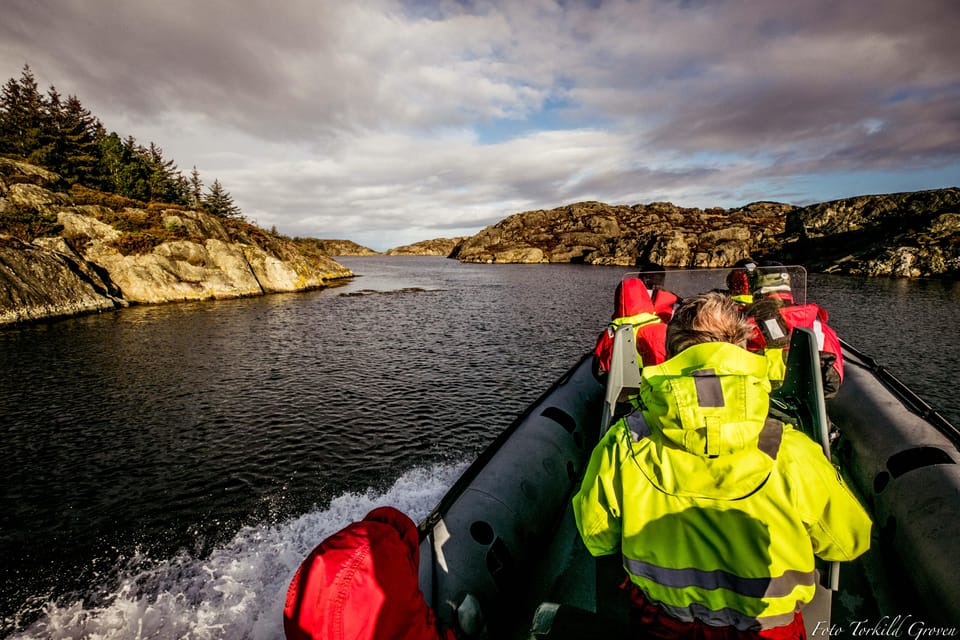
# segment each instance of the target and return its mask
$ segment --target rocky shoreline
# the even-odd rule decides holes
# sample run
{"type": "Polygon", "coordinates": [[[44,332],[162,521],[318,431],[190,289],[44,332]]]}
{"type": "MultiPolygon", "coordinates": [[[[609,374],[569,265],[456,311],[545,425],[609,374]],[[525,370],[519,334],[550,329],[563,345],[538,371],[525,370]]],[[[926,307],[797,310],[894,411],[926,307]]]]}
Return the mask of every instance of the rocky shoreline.
{"type": "Polygon", "coordinates": [[[633,267],[649,262],[676,268],[726,267],[745,257],[805,265],[810,271],[857,275],[920,278],[954,278],[960,275],[960,188],[892,194],[862,196],[802,207],[773,202],[758,202],[734,209],[682,208],[666,202],[625,206],[586,201],[552,209],[515,213],[469,237],[437,238],[378,252],[346,239],[287,238],[239,220],[220,217],[185,207],[139,203],[79,187],[65,192],[58,175],[25,163],[0,157],[0,216],[10,233],[0,232],[0,326],[114,309],[135,304],[230,298],[315,289],[354,274],[330,256],[445,256],[467,263],[573,263],[633,267]]]}
{"type": "Polygon", "coordinates": [[[65,192],[46,187],[58,178],[42,169],[0,158],[0,216],[22,236],[0,233],[0,326],[120,308],[136,304],[246,297],[278,292],[296,292],[325,287],[330,280],[351,277],[353,272],[308,244],[298,243],[236,219],[227,219],[182,207],[146,205],[130,201],[118,203],[114,197],[89,190],[65,192]]]}
{"type": "Polygon", "coordinates": [[[666,202],[621,207],[597,202],[582,202],[554,209],[516,213],[464,240],[449,256],[464,262],[489,263],[577,263],[631,267],[650,261],[668,267],[704,268],[729,266],[741,258],[772,259],[805,266],[812,271],[858,275],[938,278],[960,276],[960,188],[857,197],[801,207],[772,202],[759,202],[733,209],[710,209],[682,208],[666,202]]]}

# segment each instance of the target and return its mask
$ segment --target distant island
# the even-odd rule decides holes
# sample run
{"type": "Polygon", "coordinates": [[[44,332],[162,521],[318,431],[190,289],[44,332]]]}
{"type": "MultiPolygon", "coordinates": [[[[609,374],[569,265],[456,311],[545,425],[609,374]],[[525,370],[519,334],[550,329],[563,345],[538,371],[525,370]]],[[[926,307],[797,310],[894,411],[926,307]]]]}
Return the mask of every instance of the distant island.
{"type": "Polygon", "coordinates": [[[626,206],[584,201],[552,209],[516,213],[458,243],[449,257],[472,263],[575,263],[629,267],[652,263],[674,268],[712,268],[728,266],[743,258],[768,259],[805,266],[809,271],[856,275],[920,278],[956,278],[960,273],[960,191],[956,187],[926,191],[860,196],[801,207],[775,202],[757,202],[733,209],[679,207],[667,202],[626,206]]]}
{"type": "Polygon", "coordinates": [[[464,237],[457,237],[453,238],[435,238],[393,248],[386,251],[384,254],[394,256],[445,256],[449,257],[466,238],[464,237]]]}
{"type": "Polygon", "coordinates": [[[684,208],[665,202],[625,206],[592,201],[575,203],[548,210],[515,213],[469,237],[427,240],[379,253],[345,241],[316,241],[333,255],[443,255],[468,263],[573,263],[628,267],[651,263],[673,268],[714,268],[730,266],[742,258],[769,259],[805,266],[809,271],[856,275],[920,278],[956,278],[960,273],[960,189],[949,188],[926,191],[859,196],[801,207],[775,202],[757,202],[736,208],[684,208]]]}
{"type": "Polygon", "coordinates": [[[341,256],[368,256],[383,255],[379,252],[371,249],[349,240],[336,239],[302,238],[298,237],[296,241],[310,244],[323,253],[332,257],[341,256]]]}
{"type": "Polygon", "coordinates": [[[801,207],[766,200],[735,208],[683,208],[668,202],[630,205],[613,205],[592,201],[575,203],[552,209],[515,213],[469,237],[431,239],[377,253],[347,240],[313,240],[330,255],[442,255],[468,263],[570,263],[630,267],[653,263],[672,268],[723,268],[745,258],[777,260],[784,263],[804,265],[809,271],[854,275],[918,278],[956,278],[960,273],[960,189],[954,187],[936,190],[859,196],[801,207]]]}
{"type": "Polygon", "coordinates": [[[349,240],[337,239],[298,238],[296,240],[312,244],[331,257],[346,256],[374,256],[378,255],[397,256],[440,256],[449,257],[465,237],[455,238],[435,238],[422,241],[389,249],[383,252],[379,252],[349,240]]]}

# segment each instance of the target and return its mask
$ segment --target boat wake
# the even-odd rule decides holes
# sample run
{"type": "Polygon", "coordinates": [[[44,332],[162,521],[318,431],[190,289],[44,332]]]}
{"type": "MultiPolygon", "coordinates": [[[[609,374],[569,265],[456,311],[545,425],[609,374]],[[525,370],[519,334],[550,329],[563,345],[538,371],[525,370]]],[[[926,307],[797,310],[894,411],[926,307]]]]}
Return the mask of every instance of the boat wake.
{"type": "Polygon", "coordinates": [[[254,640],[283,640],[282,611],[289,581],[304,558],[321,540],[380,505],[395,506],[416,521],[422,520],[466,467],[466,462],[414,469],[402,475],[386,493],[347,493],[336,498],[324,509],[307,514],[278,525],[242,528],[232,540],[202,559],[186,553],[156,562],[140,556],[124,563],[118,582],[103,587],[107,595],[98,599],[105,604],[94,606],[78,601],[68,604],[47,602],[40,618],[24,631],[15,633],[8,638],[94,638],[98,640],[152,638],[246,638],[254,640]]]}

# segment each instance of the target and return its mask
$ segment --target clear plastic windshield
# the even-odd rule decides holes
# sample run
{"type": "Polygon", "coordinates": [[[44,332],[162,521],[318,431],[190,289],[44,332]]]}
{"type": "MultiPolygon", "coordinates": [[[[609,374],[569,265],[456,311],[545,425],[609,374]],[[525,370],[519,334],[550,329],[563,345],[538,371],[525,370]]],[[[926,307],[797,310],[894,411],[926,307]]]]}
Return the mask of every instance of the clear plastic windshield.
{"type": "Polygon", "coordinates": [[[693,269],[633,272],[625,273],[622,279],[641,278],[646,283],[648,289],[664,289],[682,298],[714,290],[726,293],[744,304],[749,304],[763,298],[776,298],[799,305],[806,304],[806,271],[804,267],[792,265],[765,267],[748,265],[747,267],[735,267],[719,269],[693,269]]]}

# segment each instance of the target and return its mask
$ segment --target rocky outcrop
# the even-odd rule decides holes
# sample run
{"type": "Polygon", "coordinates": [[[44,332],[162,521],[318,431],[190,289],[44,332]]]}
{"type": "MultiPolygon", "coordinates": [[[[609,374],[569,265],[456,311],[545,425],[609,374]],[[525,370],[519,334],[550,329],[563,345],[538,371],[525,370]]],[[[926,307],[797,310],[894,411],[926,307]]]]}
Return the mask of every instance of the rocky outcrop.
{"type": "Polygon", "coordinates": [[[9,236],[0,236],[0,325],[60,316],[69,316],[112,309],[125,304],[108,282],[101,278],[94,268],[69,255],[71,250],[60,251],[31,245],[9,236]]]}
{"type": "Polygon", "coordinates": [[[349,240],[331,239],[303,238],[297,238],[298,241],[315,245],[320,251],[330,256],[370,256],[381,255],[380,253],[349,240]]]}
{"type": "Polygon", "coordinates": [[[465,237],[456,237],[454,238],[439,238],[417,242],[412,244],[400,246],[387,250],[384,254],[394,256],[449,256],[454,252],[465,237]]]}
{"type": "Polygon", "coordinates": [[[646,205],[617,206],[594,202],[582,202],[547,211],[541,210],[515,214],[463,241],[453,256],[464,262],[571,262],[601,265],[634,266],[647,260],[667,266],[698,267],[726,266],[748,256],[771,252],[779,247],[778,236],[783,232],[787,214],[794,206],[763,201],[732,210],[683,208],[667,203],[654,203],[646,205]]]}
{"type": "Polygon", "coordinates": [[[39,173],[16,173],[14,179],[26,176],[31,181],[17,182],[10,179],[11,164],[4,165],[5,174],[0,179],[0,307],[0,324],[100,311],[133,304],[231,298],[277,292],[294,292],[324,287],[329,280],[352,276],[351,271],[310,245],[272,234],[249,224],[183,208],[121,207],[77,203],[67,194],[42,187],[49,177],[39,173]]]}
{"type": "Polygon", "coordinates": [[[633,267],[649,261],[670,267],[725,267],[744,257],[776,259],[786,263],[802,264],[812,271],[915,277],[956,277],[960,272],[960,189],[950,188],[930,191],[856,197],[803,207],[771,202],[758,202],[734,209],[711,209],[681,208],[666,202],[620,207],[596,202],[578,203],[547,211],[541,210],[515,214],[463,241],[451,256],[465,262],[507,262],[526,263],[569,262],[633,267]]]}
{"type": "Polygon", "coordinates": [[[960,275],[960,188],[857,197],[818,204],[796,210],[787,219],[782,256],[783,260],[807,265],[810,270],[876,276],[933,277],[960,275]]]}

